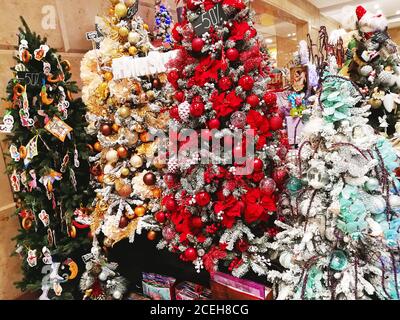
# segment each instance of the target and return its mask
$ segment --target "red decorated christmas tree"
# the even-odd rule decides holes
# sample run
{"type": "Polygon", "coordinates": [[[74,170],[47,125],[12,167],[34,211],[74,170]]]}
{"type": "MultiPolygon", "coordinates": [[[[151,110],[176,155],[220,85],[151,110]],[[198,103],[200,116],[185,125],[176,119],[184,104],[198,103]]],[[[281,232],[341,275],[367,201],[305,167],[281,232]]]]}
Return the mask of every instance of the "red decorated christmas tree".
{"type": "Polygon", "coordinates": [[[275,94],[268,91],[270,67],[267,54],[262,47],[251,19],[252,14],[247,1],[238,0],[208,1],[187,0],[185,20],[176,24],[172,32],[178,54],[169,64],[168,78],[175,91],[174,97],[176,104],[170,111],[171,123],[168,171],[164,176],[165,190],[162,201],[162,210],[154,216],[161,226],[163,238],[158,245],[159,249],[165,248],[180,255],[180,259],[193,263],[198,271],[203,268],[211,272],[225,265],[235,276],[242,276],[251,270],[259,275],[265,274],[269,267],[266,245],[276,233],[273,222],[277,216],[277,206],[279,191],[286,177],[282,162],[287,152],[287,141],[282,118],[278,111],[275,94]]]}

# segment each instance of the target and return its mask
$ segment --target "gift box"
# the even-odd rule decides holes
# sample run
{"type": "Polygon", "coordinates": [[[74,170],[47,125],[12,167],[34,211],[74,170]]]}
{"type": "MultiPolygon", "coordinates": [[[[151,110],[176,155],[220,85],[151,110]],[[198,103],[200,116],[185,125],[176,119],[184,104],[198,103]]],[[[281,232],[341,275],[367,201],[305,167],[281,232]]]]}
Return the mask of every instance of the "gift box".
{"type": "Polygon", "coordinates": [[[300,117],[295,117],[287,116],[286,119],[287,128],[288,140],[290,145],[296,145],[300,143],[301,134],[304,127],[304,125],[300,117]]]}
{"type": "Polygon", "coordinates": [[[174,287],[176,280],[175,278],[152,273],[142,273],[143,278],[142,283],[143,290],[143,294],[149,297],[154,300],[174,300],[174,287]]]}
{"type": "Polygon", "coordinates": [[[215,300],[272,300],[273,298],[272,289],[261,284],[251,281],[243,279],[238,278],[231,275],[218,272],[216,272],[211,275],[210,284],[211,284],[212,298],[215,300]]]}
{"type": "Polygon", "coordinates": [[[176,300],[210,300],[211,298],[211,290],[200,285],[190,282],[186,281],[181,283],[176,286],[175,291],[176,300]]]}

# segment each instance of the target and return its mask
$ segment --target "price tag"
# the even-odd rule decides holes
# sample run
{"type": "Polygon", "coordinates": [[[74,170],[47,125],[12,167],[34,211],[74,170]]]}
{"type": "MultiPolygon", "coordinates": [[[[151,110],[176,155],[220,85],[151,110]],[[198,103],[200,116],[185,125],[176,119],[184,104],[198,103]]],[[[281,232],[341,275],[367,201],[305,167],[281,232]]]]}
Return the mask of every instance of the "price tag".
{"type": "Polygon", "coordinates": [[[24,84],[34,86],[43,84],[42,83],[42,81],[46,79],[45,75],[43,72],[37,73],[28,72],[24,71],[21,71],[17,72],[17,79],[20,80],[24,81],[24,84]]]}
{"type": "Polygon", "coordinates": [[[198,36],[201,36],[209,30],[211,26],[219,26],[223,25],[224,22],[227,21],[227,17],[224,11],[223,10],[222,5],[219,3],[212,9],[206,12],[193,21],[192,22],[193,27],[195,31],[198,36]]]}

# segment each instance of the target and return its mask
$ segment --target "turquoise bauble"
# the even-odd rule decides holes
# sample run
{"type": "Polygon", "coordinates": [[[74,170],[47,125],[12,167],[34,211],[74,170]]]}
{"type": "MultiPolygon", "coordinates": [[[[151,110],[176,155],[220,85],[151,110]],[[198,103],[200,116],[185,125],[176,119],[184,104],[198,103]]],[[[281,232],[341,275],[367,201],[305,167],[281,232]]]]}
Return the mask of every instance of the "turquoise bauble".
{"type": "Polygon", "coordinates": [[[346,256],[344,252],[340,250],[336,250],[332,252],[332,257],[330,265],[330,268],[336,271],[341,271],[345,269],[348,263],[347,257],[346,256]]]}
{"type": "Polygon", "coordinates": [[[302,188],[303,184],[301,180],[295,177],[291,177],[288,182],[287,184],[287,188],[291,193],[295,193],[299,191],[302,188]]]}

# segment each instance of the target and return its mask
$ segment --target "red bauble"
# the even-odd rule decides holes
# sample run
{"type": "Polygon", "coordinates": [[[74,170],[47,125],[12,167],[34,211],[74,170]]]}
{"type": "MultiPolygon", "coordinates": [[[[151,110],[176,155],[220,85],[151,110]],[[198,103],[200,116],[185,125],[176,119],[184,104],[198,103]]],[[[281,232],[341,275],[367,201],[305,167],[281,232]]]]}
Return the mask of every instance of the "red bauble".
{"type": "Polygon", "coordinates": [[[165,206],[168,211],[172,211],[176,210],[177,206],[175,200],[172,198],[170,198],[165,201],[165,206]]]}
{"type": "Polygon", "coordinates": [[[254,81],[252,77],[247,75],[240,77],[238,84],[246,91],[248,91],[252,90],[254,83],[254,81]]]}
{"type": "Polygon", "coordinates": [[[177,101],[181,103],[184,101],[185,97],[185,95],[183,91],[177,91],[174,96],[177,101]]]}
{"type": "Polygon", "coordinates": [[[194,117],[199,117],[203,115],[205,110],[205,107],[203,103],[199,102],[195,102],[190,105],[190,114],[194,117]]]}
{"type": "Polygon", "coordinates": [[[175,87],[173,88],[177,88],[178,87],[177,82],[179,78],[179,74],[176,70],[172,70],[167,74],[167,78],[170,83],[175,87]]]}
{"type": "Polygon", "coordinates": [[[278,187],[282,187],[284,184],[287,178],[287,172],[285,169],[279,168],[281,169],[275,169],[272,174],[272,179],[274,180],[278,187]]]}
{"type": "Polygon", "coordinates": [[[271,117],[269,120],[270,129],[274,131],[279,130],[283,128],[283,119],[279,116],[273,116],[275,117],[271,117]]]}
{"type": "Polygon", "coordinates": [[[166,218],[165,215],[165,213],[161,211],[160,211],[156,213],[155,216],[156,221],[160,223],[164,223],[166,218]]]}
{"type": "Polygon", "coordinates": [[[119,228],[122,229],[126,227],[129,223],[129,219],[128,219],[124,216],[122,216],[119,223],[119,228]]]}
{"type": "Polygon", "coordinates": [[[260,100],[257,95],[253,94],[249,95],[246,99],[246,101],[251,107],[255,108],[259,105],[260,101],[260,100]]]}
{"type": "Polygon", "coordinates": [[[267,92],[266,94],[265,92],[264,98],[263,96],[264,101],[268,107],[274,106],[275,105],[277,101],[277,97],[275,93],[271,92],[267,92]]]}
{"type": "Polygon", "coordinates": [[[257,172],[259,172],[263,170],[264,165],[262,160],[258,158],[255,158],[253,162],[254,166],[254,170],[257,172]]]}
{"type": "Polygon", "coordinates": [[[239,51],[235,48],[231,48],[226,51],[226,57],[231,61],[236,61],[239,57],[239,51]]]}
{"type": "Polygon", "coordinates": [[[171,189],[172,188],[175,186],[176,180],[175,175],[171,174],[172,173],[169,173],[165,174],[163,179],[167,186],[167,187],[171,189]]]}
{"type": "Polygon", "coordinates": [[[186,4],[188,9],[191,11],[197,10],[195,9],[199,6],[193,2],[195,2],[195,0],[187,0],[186,4]]]}
{"type": "Polygon", "coordinates": [[[236,249],[240,251],[241,252],[245,252],[247,251],[249,247],[249,243],[245,240],[243,239],[239,239],[237,243],[236,244],[236,249]]]}
{"type": "Polygon", "coordinates": [[[196,202],[199,206],[203,207],[209,204],[211,200],[209,193],[205,192],[200,192],[196,194],[195,198],[196,202]]]}
{"type": "Polygon", "coordinates": [[[197,256],[197,252],[196,249],[192,248],[187,248],[184,253],[184,257],[189,261],[193,261],[196,260],[197,256]]]}
{"type": "Polygon", "coordinates": [[[179,114],[178,106],[173,106],[169,111],[169,113],[171,117],[172,118],[179,121],[180,119],[181,121],[179,114]]]}
{"type": "Polygon", "coordinates": [[[220,128],[220,124],[221,124],[219,119],[215,118],[213,119],[211,119],[208,123],[208,127],[210,130],[214,129],[218,129],[220,128]]]}
{"type": "Polygon", "coordinates": [[[218,85],[221,90],[226,91],[230,89],[232,85],[232,81],[229,77],[225,76],[225,77],[220,78],[218,82],[218,85]]]}
{"type": "Polygon", "coordinates": [[[105,136],[107,136],[111,135],[112,131],[112,127],[108,124],[102,124],[100,128],[100,132],[105,136]]]}
{"type": "Polygon", "coordinates": [[[200,38],[194,38],[192,41],[192,50],[195,52],[200,52],[204,46],[204,40],[200,38]]]}
{"type": "Polygon", "coordinates": [[[195,228],[197,228],[197,229],[202,227],[203,225],[203,223],[200,217],[196,216],[192,217],[191,221],[191,225],[195,228]]]}

